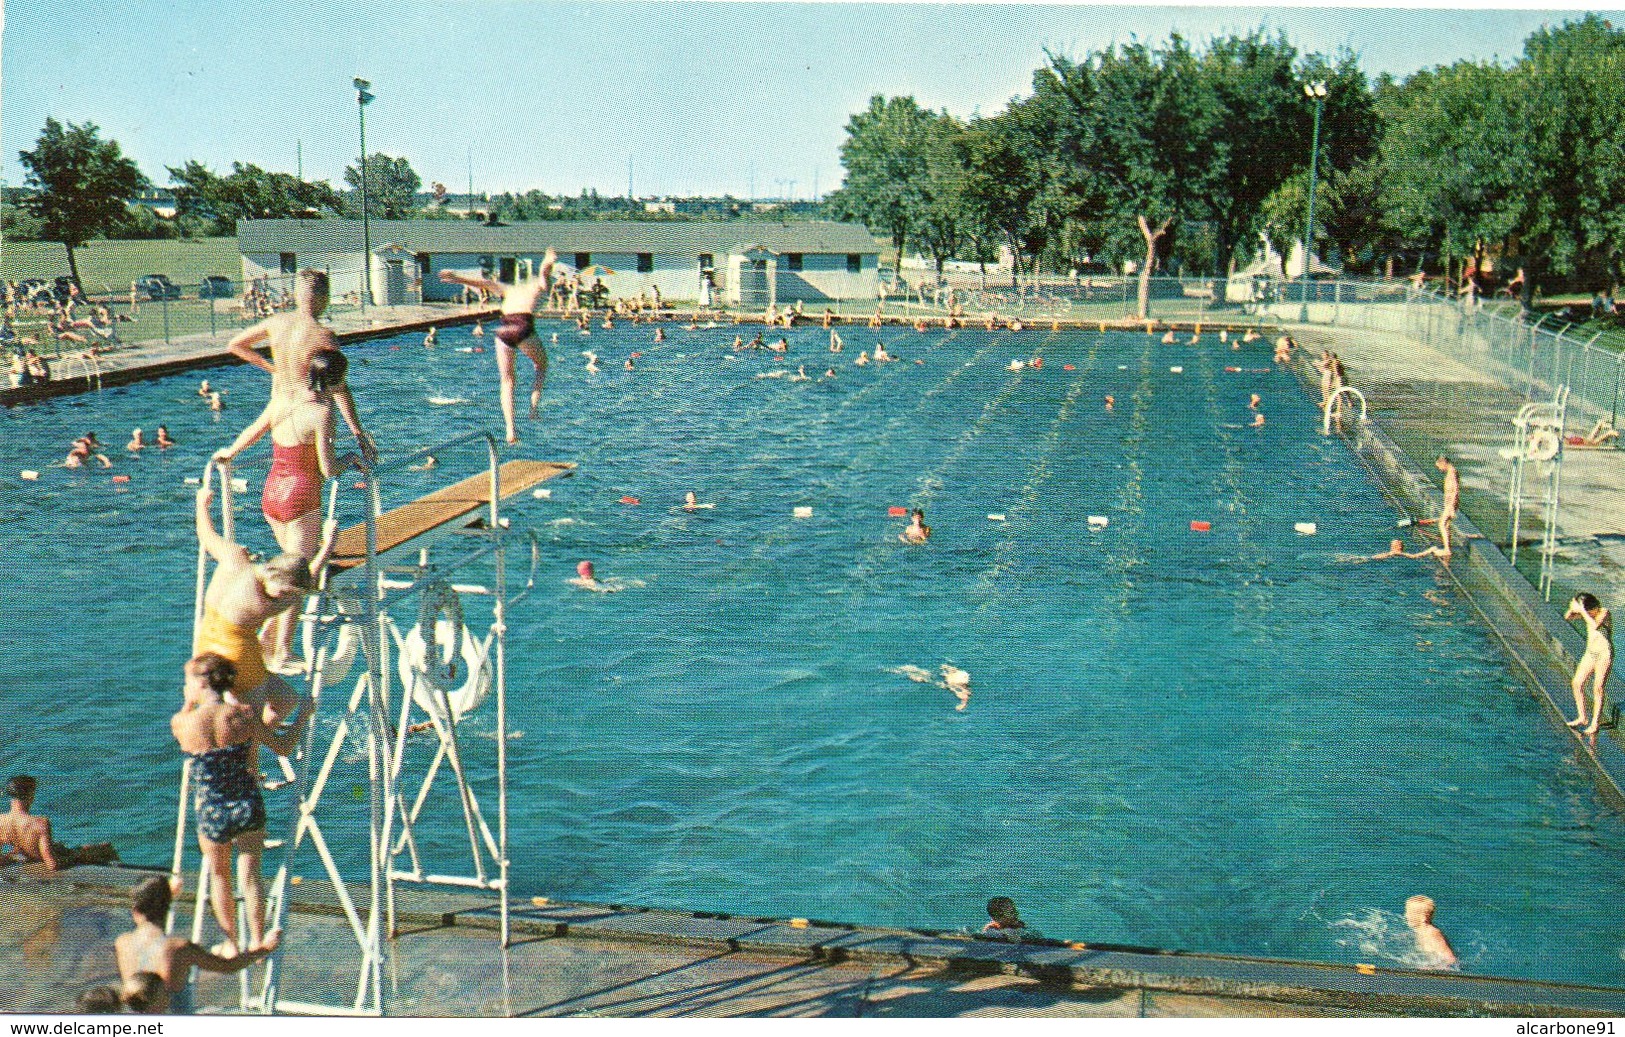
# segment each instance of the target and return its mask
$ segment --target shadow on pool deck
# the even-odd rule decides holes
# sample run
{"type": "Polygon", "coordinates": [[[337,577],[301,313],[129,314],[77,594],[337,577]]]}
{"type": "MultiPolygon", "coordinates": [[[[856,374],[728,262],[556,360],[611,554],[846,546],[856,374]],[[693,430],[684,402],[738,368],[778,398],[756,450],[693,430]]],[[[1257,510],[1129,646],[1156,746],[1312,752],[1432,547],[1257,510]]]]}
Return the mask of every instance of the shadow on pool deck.
{"type": "MultiPolygon", "coordinates": [[[[387,945],[385,1012],[410,1016],[568,1016],[983,1017],[1578,1016],[1625,1014],[1625,990],[1432,973],[1083,945],[1014,945],[928,932],[694,915],[616,906],[551,903],[514,909],[514,945],[504,951],[497,942],[492,901],[436,891],[405,896],[400,937],[387,945]]],[[[50,876],[34,866],[12,866],[0,876],[0,1012],[68,1012],[79,989],[115,980],[112,939],[131,924],[124,896],[146,872],[122,868],[80,868],[50,876]]],[[[282,996],[306,1002],[346,1003],[354,992],[356,948],[346,924],[313,888],[297,900],[284,937],[282,996]]],[[[233,1011],[238,1002],[237,979],[204,974],[197,1000],[210,1011],[233,1011]]]]}

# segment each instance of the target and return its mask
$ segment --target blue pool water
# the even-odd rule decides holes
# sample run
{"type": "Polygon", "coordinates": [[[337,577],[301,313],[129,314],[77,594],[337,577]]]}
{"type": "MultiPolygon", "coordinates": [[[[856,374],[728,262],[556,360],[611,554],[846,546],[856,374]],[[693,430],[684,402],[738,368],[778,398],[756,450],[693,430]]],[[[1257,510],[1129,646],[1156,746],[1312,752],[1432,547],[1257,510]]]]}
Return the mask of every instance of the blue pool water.
{"type": "MultiPolygon", "coordinates": [[[[876,333],[852,329],[834,381],[755,378],[775,366],[761,354],[731,360],[733,329],[602,332],[561,331],[543,412],[517,455],[580,463],[547,500],[518,499],[514,522],[541,530],[546,551],[542,584],[512,615],[509,645],[515,890],[566,898],[948,928],[980,925],[987,896],[1008,893],[1048,936],[1336,961],[1407,962],[1403,899],[1428,892],[1468,971],[1574,981],[1625,984],[1620,918],[1625,831],[1431,562],[1340,562],[1385,548],[1396,516],[1344,446],[1314,434],[1315,409],[1260,348],[1165,347],[1140,334],[886,333],[902,363],[857,369],[849,361],[876,333]],[[971,707],[895,671],[946,663],[974,675],[971,707]],[[619,595],[591,595],[564,584],[578,558],[635,585],[619,595]],[[923,506],[936,533],[927,547],[901,545],[888,505],[923,506]],[[1268,426],[1246,429],[1248,392],[1262,393],[1268,426]],[[717,508],[692,514],[675,509],[690,488],[717,508]],[[1010,359],[1037,353],[1044,368],[1008,371],[1010,359]],[[581,347],[600,353],[603,373],[584,372],[581,347]]],[[[6,562],[0,593],[0,678],[8,710],[0,770],[33,769],[65,839],[114,838],[130,861],[167,861],[174,822],[176,753],[166,727],[186,651],[195,550],[186,477],[258,412],[265,376],[242,368],[209,372],[232,406],[219,418],[201,407],[186,376],[0,413],[0,519],[6,562]],[[163,421],[182,445],[117,464],[131,482],[53,468],[25,483],[88,427],[114,445],[163,421]]],[[[500,428],[492,356],[457,351],[475,340],[458,328],[431,353],[413,336],[351,347],[353,386],[385,451],[427,445],[478,426],[500,428]]],[[[823,331],[794,331],[792,359],[817,377],[829,362],[823,331]]],[[[255,490],[239,518],[244,539],[268,547],[255,490]]],[[[416,474],[395,483],[402,499],[436,482],[416,474]]],[[[354,770],[335,785],[340,802],[362,792],[354,770]]],[[[448,812],[438,834],[453,847],[462,824],[448,812]]],[[[489,740],[470,748],[476,770],[489,766],[489,740]]],[[[263,478],[263,453],[239,475],[263,478]]]]}

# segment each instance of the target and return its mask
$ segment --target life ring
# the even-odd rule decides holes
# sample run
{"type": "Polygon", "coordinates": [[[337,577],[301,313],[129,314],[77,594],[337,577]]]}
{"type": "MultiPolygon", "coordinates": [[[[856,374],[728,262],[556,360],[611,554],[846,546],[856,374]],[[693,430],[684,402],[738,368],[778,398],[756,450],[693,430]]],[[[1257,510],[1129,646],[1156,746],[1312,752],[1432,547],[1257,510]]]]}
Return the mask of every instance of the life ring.
{"type": "Polygon", "coordinates": [[[402,683],[411,689],[414,702],[428,713],[454,721],[478,707],[489,694],[490,674],[486,663],[487,647],[465,626],[459,594],[446,584],[438,583],[425,588],[422,594],[418,624],[398,641],[398,669],[402,683]],[[451,717],[444,717],[444,706],[450,706],[451,717]]]}
{"type": "MultiPolygon", "coordinates": [[[[331,687],[337,685],[348,674],[356,656],[361,640],[359,631],[353,623],[346,622],[339,624],[333,641],[322,668],[322,678],[324,686],[331,687]]],[[[316,622],[305,622],[303,632],[304,657],[313,662],[317,655],[316,622]]]]}
{"type": "Polygon", "coordinates": [[[1549,427],[1538,427],[1530,431],[1526,444],[1526,460],[1540,462],[1548,462],[1556,457],[1561,447],[1561,439],[1556,430],[1549,427]]]}
{"type": "Polygon", "coordinates": [[[439,619],[434,624],[433,644],[425,640],[422,626],[415,627],[400,639],[398,650],[398,668],[400,679],[412,692],[413,701],[426,712],[443,720],[456,721],[480,706],[488,695],[491,683],[485,644],[465,627],[439,619]],[[455,656],[442,655],[441,649],[455,642],[459,649],[455,656]],[[449,718],[444,715],[448,706],[451,714],[449,718]]]}

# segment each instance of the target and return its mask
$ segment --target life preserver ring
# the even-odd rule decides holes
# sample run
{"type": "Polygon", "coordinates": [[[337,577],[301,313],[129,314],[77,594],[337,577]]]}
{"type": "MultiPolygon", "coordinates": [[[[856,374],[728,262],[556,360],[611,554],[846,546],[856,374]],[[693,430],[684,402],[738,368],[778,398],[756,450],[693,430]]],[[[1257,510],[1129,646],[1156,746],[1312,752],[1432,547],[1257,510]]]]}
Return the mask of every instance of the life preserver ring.
{"type": "Polygon", "coordinates": [[[1548,462],[1556,457],[1561,447],[1561,438],[1555,429],[1543,426],[1531,430],[1527,439],[1525,456],[1527,460],[1539,462],[1548,462]]]}
{"type": "MultiPolygon", "coordinates": [[[[322,679],[324,686],[331,687],[336,685],[348,674],[357,654],[361,639],[359,631],[353,623],[346,622],[338,625],[335,635],[322,666],[322,679]]],[[[317,656],[316,622],[305,622],[303,632],[304,658],[313,662],[317,656]]]]}
{"type": "Polygon", "coordinates": [[[435,584],[423,590],[418,623],[398,643],[398,670],[402,683],[411,690],[414,702],[425,711],[444,720],[456,721],[479,706],[489,694],[491,679],[487,659],[487,646],[465,626],[459,595],[446,584],[435,584]],[[451,717],[444,716],[446,706],[450,709],[451,717]]]}

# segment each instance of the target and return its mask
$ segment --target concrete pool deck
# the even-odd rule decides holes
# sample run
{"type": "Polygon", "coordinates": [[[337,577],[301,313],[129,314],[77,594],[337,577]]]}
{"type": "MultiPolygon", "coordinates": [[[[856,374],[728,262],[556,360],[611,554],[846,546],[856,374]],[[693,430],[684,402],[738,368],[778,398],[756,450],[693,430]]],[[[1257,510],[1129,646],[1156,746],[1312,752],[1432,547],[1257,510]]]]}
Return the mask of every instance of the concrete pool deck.
{"type": "MultiPolygon", "coordinates": [[[[404,898],[401,935],[387,946],[386,1014],[471,1017],[700,1016],[922,1018],[955,1017],[1163,1017],[1604,1016],[1625,1014],[1625,990],[1390,969],[1073,944],[1015,945],[954,934],[673,912],[615,905],[515,902],[513,947],[499,947],[495,904],[490,899],[437,892],[413,892],[404,898]]],[[[51,875],[30,864],[0,871],[0,1012],[68,1012],[79,989],[114,981],[112,938],[129,927],[127,891],[150,872],[124,868],[78,868],[51,875]]],[[[344,1004],[354,991],[356,945],[328,897],[314,889],[296,898],[283,943],[283,998],[344,1004]]],[[[210,1011],[235,1011],[239,999],[236,979],[204,974],[197,1000],[210,1011]]]]}

